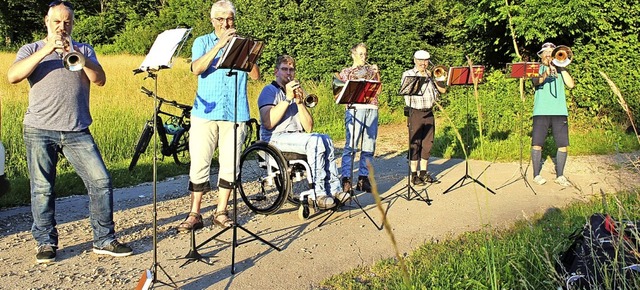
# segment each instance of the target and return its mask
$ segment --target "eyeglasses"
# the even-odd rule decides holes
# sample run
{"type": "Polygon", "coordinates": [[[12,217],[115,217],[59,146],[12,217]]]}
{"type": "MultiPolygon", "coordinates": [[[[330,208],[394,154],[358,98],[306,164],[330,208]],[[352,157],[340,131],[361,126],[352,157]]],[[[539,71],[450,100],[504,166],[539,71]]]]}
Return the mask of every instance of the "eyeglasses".
{"type": "Polygon", "coordinates": [[[296,69],[294,68],[285,67],[282,67],[278,69],[286,73],[288,72],[293,73],[295,73],[296,69]]]}
{"type": "Polygon", "coordinates": [[[74,5],[69,2],[62,0],[56,0],[48,4],[49,7],[53,7],[57,6],[61,4],[71,9],[75,8],[72,6],[74,5]]]}
{"type": "Polygon", "coordinates": [[[219,17],[215,17],[217,18],[212,18],[215,20],[220,23],[232,23],[236,20],[235,19],[234,17],[225,18],[219,17]]]}

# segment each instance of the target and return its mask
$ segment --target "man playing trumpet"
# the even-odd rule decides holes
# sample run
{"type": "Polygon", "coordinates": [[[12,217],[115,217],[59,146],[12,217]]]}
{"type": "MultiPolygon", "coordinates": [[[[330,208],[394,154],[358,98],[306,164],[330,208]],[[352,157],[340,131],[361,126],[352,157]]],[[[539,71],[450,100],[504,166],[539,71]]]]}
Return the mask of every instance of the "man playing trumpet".
{"type": "Polygon", "coordinates": [[[429,174],[427,170],[431,149],[433,145],[435,128],[435,118],[433,112],[433,107],[439,95],[445,93],[446,89],[443,82],[434,80],[428,68],[430,57],[429,51],[419,50],[414,53],[414,68],[406,71],[402,74],[403,79],[408,76],[426,76],[427,80],[421,89],[425,93],[422,95],[405,95],[405,103],[408,109],[407,116],[407,120],[409,129],[410,149],[409,155],[411,176],[411,182],[415,185],[424,185],[425,182],[432,183],[437,181],[436,178],[429,174]]]}
{"type": "Polygon", "coordinates": [[[7,76],[10,83],[15,84],[27,79],[31,87],[29,93],[29,105],[24,116],[23,131],[28,169],[30,178],[31,206],[33,218],[32,234],[37,243],[36,263],[47,263],[55,261],[58,244],[58,236],[55,217],[55,197],[54,186],[56,175],[56,166],[62,153],[86,185],[89,197],[89,218],[93,231],[93,253],[115,256],[126,256],[132,254],[132,249],[116,240],[113,217],[113,190],[110,176],[103,161],[101,154],[89,130],[92,121],[89,104],[90,83],[102,86],[106,83],[106,76],[96,57],[94,50],[90,45],[81,43],[65,43],[72,32],[74,21],[73,5],[69,2],[56,0],[50,4],[48,12],[44,20],[48,33],[45,39],[20,47],[15,61],[9,69],[7,76]],[[72,45],[85,59],[85,65],[78,71],[70,71],[64,67],[62,59],[72,45]]]}
{"type": "Polygon", "coordinates": [[[557,67],[552,62],[553,58],[552,53],[556,47],[553,43],[544,43],[538,55],[541,59],[542,64],[539,69],[540,77],[532,79],[535,89],[535,95],[533,113],[533,119],[532,142],[531,157],[533,165],[533,170],[534,180],[539,186],[547,182],[540,174],[542,165],[541,158],[542,146],[544,145],[549,127],[552,129],[553,137],[557,147],[556,162],[556,177],[555,182],[562,186],[571,186],[571,184],[564,175],[563,172],[567,157],[567,146],[569,145],[566,96],[565,87],[571,90],[574,86],[574,81],[568,71],[563,67],[557,67]]]}
{"type": "Polygon", "coordinates": [[[258,99],[258,105],[260,112],[261,126],[260,137],[282,151],[287,152],[292,152],[306,155],[312,172],[310,172],[315,188],[306,193],[311,197],[315,196],[319,208],[325,209],[335,207],[336,201],[343,202],[349,195],[342,190],[334,156],[334,144],[328,135],[317,133],[312,133],[314,122],[312,116],[304,102],[304,94],[299,82],[295,79],[295,61],[291,56],[282,55],[277,58],[275,66],[275,80],[263,89],[258,99]]]}

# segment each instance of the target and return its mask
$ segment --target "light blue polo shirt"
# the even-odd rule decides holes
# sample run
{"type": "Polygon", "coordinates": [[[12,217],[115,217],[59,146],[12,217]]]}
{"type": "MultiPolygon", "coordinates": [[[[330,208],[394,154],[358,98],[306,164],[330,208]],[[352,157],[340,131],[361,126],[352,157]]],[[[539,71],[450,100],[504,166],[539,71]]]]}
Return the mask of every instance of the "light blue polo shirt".
{"type": "MultiPolygon", "coordinates": [[[[198,87],[191,115],[208,120],[223,121],[234,121],[235,114],[237,111],[237,122],[243,122],[249,120],[250,116],[247,95],[247,79],[248,73],[240,70],[232,70],[238,75],[227,75],[230,69],[216,69],[215,66],[224,52],[222,48],[208,69],[198,76],[198,87]],[[237,89],[237,109],[235,105],[236,87],[237,89]]],[[[214,33],[195,38],[192,48],[192,60],[197,60],[213,48],[219,39],[214,33]]]]}
{"type": "MultiPolygon", "coordinates": [[[[545,115],[564,116],[568,116],[568,111],[566,101],[565,85],[561,73],[558,73],[556,77],[547,77],[542,85],[538,86],[535,91],[534,107],[533,112],[533,116],[545,115]]],[[[544,73],[548,68],[547,66],[541,65],[539,71],[540,74],[544,73]]]]}

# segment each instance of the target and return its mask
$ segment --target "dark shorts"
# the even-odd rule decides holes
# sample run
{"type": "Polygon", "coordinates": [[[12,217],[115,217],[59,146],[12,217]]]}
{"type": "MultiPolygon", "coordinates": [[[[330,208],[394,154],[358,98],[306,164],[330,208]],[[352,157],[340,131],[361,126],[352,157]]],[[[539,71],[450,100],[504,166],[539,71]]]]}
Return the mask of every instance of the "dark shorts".
{"type": "Polygon", "coordinates": [[[553,136],[555,142],[557,147],[565,147],[569,146],[568,129],[568,123],[567,116],[533,116],[532,142],[532,146],[543,146],[547,135],[549,127],[551,127],[553,136]]]}

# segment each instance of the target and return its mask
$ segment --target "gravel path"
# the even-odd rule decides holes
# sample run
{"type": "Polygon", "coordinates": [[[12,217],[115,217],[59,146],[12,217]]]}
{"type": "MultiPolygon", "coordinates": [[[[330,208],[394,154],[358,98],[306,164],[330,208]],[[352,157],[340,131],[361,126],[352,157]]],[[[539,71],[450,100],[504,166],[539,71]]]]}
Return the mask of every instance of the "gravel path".
{"type": "MultiPolygon", "coordinates": [[[[91,252],[92,232],[88,221],[87,196],[77,196],[59,199],[56,206],[60,243],[56,264],[35,265],[35,244],[30,233],[31,215],[28,207],[13,208],[0,211],[0,289],[133,289],[144,269],[158,268],[156,289],[171,289],[159,282],[169,283],[171,279],[182,289],[316,289],[322,280],[361,265],[368,265],[394,255],[388,236],[376,226],[381,224],[381,213],[376,209],[371,194],[360,194],[357,199],[364,207],[364,212],[352,203],[336,212],[320,227],[328,212],[315,213],[306,221],[298,220],[296,208],[287,204],[276,214],[268,216],[253,215],[241,201],[238,208],[237,238],[240,244],[235,249],[235,275],[231,274],[233,230],[226,231],[197,251],[210,258],[210,264],[196,262],[180,267],[185,260],[171,260],[183,257],[189,252],[190,235],[178,235],[174,229],[185,216],[189,201],[186,191],[187,177],[181,176],[157,183],[158,202],[157,207],[158,267],[153,267],[153,210],[150,183],[115,190],[116,228],[120,240],[134,247],[135,255],[123,258],[97,256],[91,252]],[[247,232],[255,233],[282,251],[251,238],[247,232]]],[[[529,188],[521,177],[518,163],[496,163],[470,160],[468,172],[497,193],[493,194],[468,179],[445,194],[441,194],[466,173],[464,160],[432,158],[430,168],[442,182],[428,187],[417,187],[421,194],[433,200],[431,206],[417,199],[395,198],[406,196],[407,166],[404,142],[406,135],[404,126],[381,127],[374,167],[380,194],[388,197],[383,204],[401,251],[407,254],[427,241],[443,239],[490,224],[496,227],[508,226],[516,219],[530,218],[535,214],[562,207],[572,201],[585,199],[601,191],[612,192],[638,186],[638,171],[630,165],[638,160],[638,154],[569,157],[565,174],[576,186],[565,188],[553,183],[553,163],[548,159],[541,174],[551,182],[541,186],[534,184],[529,188]]],[[[205,229],[197,232],[198,244],[221,231],[210,223],[217,196],[214,192],[205,196],[204,203],[205,229]]]]}

